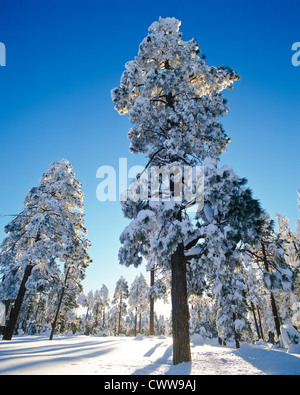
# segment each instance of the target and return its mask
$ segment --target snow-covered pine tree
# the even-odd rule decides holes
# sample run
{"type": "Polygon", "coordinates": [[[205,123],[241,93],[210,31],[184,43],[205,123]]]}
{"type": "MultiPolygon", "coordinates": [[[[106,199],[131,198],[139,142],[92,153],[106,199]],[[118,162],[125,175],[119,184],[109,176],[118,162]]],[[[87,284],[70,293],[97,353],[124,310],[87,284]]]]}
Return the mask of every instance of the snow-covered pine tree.
{"type": "Polygon", "coordinates": [[[102,323],[102,329],[104,330],[106,327],[106,309],[108,309],[110,305],[109,295],[109,291],[106,285],[104,284],[103,284],[100,290],[100,295],[102,303],[103,308],[102,323]]]}
{"type": "Polygon", "coordinates": [[[151,272],[150,279],[150,286],[148,294],[149,294],[150,306],[150,311],[149,332],[150,336],[155,335],[155,314],[154,307],[155,303],[158,299],[162,299],[163,301],[167,303],[169,302],[170,288],[170,271],[164,271],[160,272],[160,271],[153,268],[149,271],[151,272]]]}
{"type": "Polygon", "coordinates": [[[108,311],[107,314],[107,329],[111,336],[117,336],[118,329],[119,313],[119,309],[118,305],[112,305],[108,311]]]}
{"type": "MultiPolygon", "coordinates": [[[[247,265],[245,269],[245,278],[247,293],[247,299],[252,318],[253,319],[248,320],[253,323],[254,331],[252,332],[257,334],[257,339],[261,339],[264,340],[264,333],[263,328],[261,324],[261,310],[264,310],[266,308],[265,297],[265,290],[262,286],[262,282],[259,279],[259,268],[257,267],[247,265]]],[[[255,334],[253,337],[256,338],[255,334]]]]}
{"type": "Polygon", "coordinates": [[[91,290],[89,294],[91,296],[82,301],[87,308],[89,304],[90,311],[92,312],[92,316],[89,323],[89,328],[87,332],[97,334],[99,330],[105,330],[106,326],[106,308],[108,308],[110,303],[109,298],[109,291],[106,285],[104,283],[99,291],[99,288],[93,293],[91,290]]]}
{"type": "Polygon", "coordinates": [[[288,263],[285,256],[284,241],[274,230],[274,221],[270,219],[269,214],[265,213],[263,214],[264,224],[262,236],[258,243],[251,248],[246,248],[246,253],[252,257],[253,261],[253,265],[258,265],[261,269],[263,273],[263,279],[264,285],[269,292],[270,298],[271,308],[274,320],[274,325],[278,337],[278,339],[281,333],[280,328],[280,317],[275,295],[276,291],[280,290],[284,292],[291,292],[293,288],[294,276],[294,272],[292,268],[288,263]]]}
{"type": "MultiPolygon", "coordinates": [[[[293,325],[297,326],[298,332],[300,329],[300,303],[294,303],[294,307],[293,305],[294,310],[293,321],[293,325]]],[[[296,271],[297,280],[295,286],[295,293],[297,296],[299,300],[300,298],[300,256],[299,258],[296,271]]],[[[300,250],[300,218],[296,220],[297,238],[298,254],[300,250]]],[[[300,190],[297,190],[298,198],[298,203],[297,207],[300,212],[300,190]]]]}
{"type": "Polygon", "coordinates": [[[112,303],[117,306],[118,312],[118,323],[116,335],[119,336],[121,332],[122,328],[122,318],[124,314],[125,312],[126,314],[126,308],[127,306],[125,302],[129,295],[128,283],[126,279],[125,279],[122,275],[118,281],[117,281],[112,303]]]}
{"type": "Polygon", "coordinates": [[[284,252],[285,259],[288,265],[294,272],[292,290],[287,292],[283,292],[284,295],[281,295],[280,312],[283,324],[292,324],[295,326],[299,327],[300,309],[300,236],[292,231],[289,225],[289,219],[278,214],[276,214],[278,225],[278,238],[283,241],[282,246],[284,248],[284,252]]]}
{"type": "MultiPolygon", "coordinates": [[[[116,110],[121,114],[128,113],[130,121],[136,125],[128,132],[131,152],[147,154],[148,160],[146,168],[165,166],[171,174],[175,166],[181,169],[184,175],[184,166],[207,165],[209,169],[214,160],[215,184],[214,189],[210,188],[209,197],[218,201],[212,220],[218,208],[222,212],[222,196],[226,196],[224,203],[227,217],[236,225],[232,235],[232,242],[224,253],[231,254],[242,236],[255,232],[246,228],[252,224],[258,227],[254,219],[258,210],[248,190],[242,190],[242,182],[234,184],[235,193],[227,196],[226,189],[220,193],[219,187],[223,186],[218,181],[217,159],[230,141],[219,122],[219,118],[229,112],[225,101],[220,92],[232,85],[240,77],[229,68],[208,66],[206,62],[199,56],[200,50],[195,40],[183,41],[179,29],[181,22],[174,18],[161,18],[149,27],[150,32],[140,45],[138,55],[134,60],[127,63],[118,88],[112,90],[112,97],[116,110]],[[233,219],[237,213],[239,218],[233,219]]],[[[186,265],[190,259],[185,256],[206,234],[197,231],[186,209],[195,203],[195,199],[177,199],[181,192],[175,189],[175,175],[170,177],[170,191],[168,197],[159,192],[146,190],[148,194],[140,193],[140,197],[122,202],[124,216],[132,220],[130,225],[125,229],[120,238],[123,245],[118,254],[121,264],[139,266],[144,258],[148,259],[148,270],[157,265],[172,271],[172,280],[173,364],[191,361],[188,319],[189,315],[187,299],[186,265]]],[[[133,183],[128,192],[128,196],[136,196],[141,187],[133,183]]],[[[223,169],[223,179],[232,185],[234,176],[223,169]]],[[[218,226],[224,230],[229,219],[224,218],[224,223],[218,226]]],[[[209,199],[206,207],[214,210],[214,202],[209,203],[209,199]]],[[[196,256],[199,257],[200,246],[196,256]]]]}
{"type": "Polygon", "coordinates": [[[136,276],[136,277],[131,285],[129,292],[129,296],[128,301],[131,309],[135,310],[135,320],[134,337],[137,333],[138,313],[140,316],[139,333],[141,329],[141,316],[142,312],[146,311],[148,307],[149,303],[149,296],[148,298],[149,291],[149,287],[144,276],[141,273],[140,276],[136,276]]]}
{"type": "Polygon", "coordinates": [[[102,294],[101,296],[100,290],[96,290],[94,296],[93,314],[92,327],[92,332],[93,334],[97,334],[98,331],[101,323],[101,320],[103,320],[104,303],[102,299],[102,294]]]}
{"type": "Polygon", "coordinates": [[[246,318],[247,312],[247,306],[245,284],[243,272],[237,270],[235,259],[231,262],[226,262],[226,266],[223,266],[222,275],[220,270],[218,270],[215,281],[215,289],[214,289],[218,304],[217,321],[217,327],[219,342],[225,345],[230,339],[235,341],[236,348],[240,348],[240,342],[243,332],[248,329],[248,323],[246,318]]]}
{"type": "Polygon", "coordinates": [[[92,328],[92,313],[94,302],[94,295],[92,290],[90,291],[89,291],[87,295],[82,294],[77,300],[78,302],[81,306],[86,308],[86,312],[83,319],[82,319],[84,326],[84,334],[88,336],[91,332],[92,328]]]}
{"type": "Polygon", "coordinates": [[[288,261],[289,266],[295,269],[300,266],[300,240],[297,234],[292,231],[289,224],[289,219],[286,217],[284,217],[277,213],[276,215],[278,227],[278,236],[283,242],[283,247],[285,251],[285,256],[287,263],[288,261]]]}
{"type": "Polygon", "coordinates": [[[90,261],[87,251],[89,243],[85,237],[86,231],[83,218],[83,194],[80,183],[75,177],[71,166],[67,160],[51,163],[49,170],[42,175],[39,186],[31,189],[25,198],[23,211],[5,227],[6,237],[1,246],[0,262],[2,279],[2,287],[5,299],[14,299],[14,303],[4,335],[5,340],[11,339],[19,314],[27,287],[28,279],[37,271],[42,271],[44,276],[58,270],[61,263],[65,270],[76,274],[76,282],[84,279],[84,272],[90,261]]]}
{"type": "Polygon", "coordinates": [[[191,295],[189,299],[190,305],[190,330],[191,334],[198,334],[205,339],[208,338],[216,338],[218,334],[216,325],[217,307],[216,299],[211,292],[204,293],[200,296],[196,295],[191,295]]]}
{"type": "MultiPolygon", "coordinates": [[[[53,339],[54,334],[60,311],[63,306],[65,313],[73,310],[78,307],[77,300],[79,295],[82,293],[83,289],[82,284],[81,284],[85,277],[85,271],[88,266],[89,259],[86,253],[80,256],[75,253],[73,256],[64,263],[62,280],[59,285],[59,291],[58,293],[59,297],[57,301],[56,308],[56,313],[52,325],[52,329],[49,340],[53,339]]],[[[79,236],[77,240],[81,240],[81,236],[79,236]]]]}
{"type": "MultiPolygon", "coordinates": [[[[209,282],[214,284],[213,289],[219,308],[217,323],[223,338],[234,337],[237,345],[242,329],[248,327],[244,317],[246,310],[245,287],[241,267],[245,246],[257,243],[261,236],[263,223],[262,210],[257,200],[253,199],[251,190],[246,187],[246,180],[236,175],[231,167],[225,166],[218,168],[216,159],[206,158],[204,162],[205,182],[204,206],[197,214],[197,227],[199,231],[198,243],[188,255],[192,259],[191,264],[194,274],[189,281],[195,283],[194,288],[203,288],[203,279],[208,278],[209,282]]],[[[194,242],[188,244],[192,246],[194,242]]]]}

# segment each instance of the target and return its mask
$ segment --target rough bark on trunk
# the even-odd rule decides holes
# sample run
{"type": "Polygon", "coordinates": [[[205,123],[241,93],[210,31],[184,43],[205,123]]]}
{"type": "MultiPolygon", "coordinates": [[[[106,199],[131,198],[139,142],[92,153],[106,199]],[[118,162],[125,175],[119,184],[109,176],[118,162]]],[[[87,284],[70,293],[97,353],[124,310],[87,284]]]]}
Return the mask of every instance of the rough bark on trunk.
{"type": "MultiPolygon", "coordinates": [[[[150,325],[149,332],[150,336],[153,336],[155,334],[154,325],[154,297],[152,296],[150,296],[150,325]]],[[[151,269],[150,274],[150,286],[152,287],[154,284],[154,269],[151,269]]]]}
{"type": "Polygon", "coordinates": [[[240,337],[236,331],[235,327],[235,323],[237,316],[236,318],[236,313],[233,313],[233,322],[234,336],[236,347],[238,350],[240,347],[240,341],[239,337],[240,337]]]}
{"type": "Polygon", "coordinates": [[[261,318],[260,311],[259,307],[257,307],[258,316],[259,320],[260,334],[261,332],[261,338],[264,342],[264,336],[263,331],[261,318]]]}
{"type": "Polygon", "coordinates": [[[271,291],[270,293],[270,298],[273,315],[275,324],[275,326],[278,338],[279,338],[281,334],[280,325],[280,321],[278,311],[275,300],[274,294],[271,291]]]}
{"type": "Polygon", "coordinates": [[[250,304],[254,319],[256,330],[258,335],[258,339],[262,338],[261,337],[259,328],[256,315],[255,312],[255,307],[252,301],[251,302],[250,304]]]}
{"type": "Polygon", "coordinates": [[[33,267],[33,265],[28,264],[25,269],[25,270],[18,294],[16,298],[15,302],[10,314],[9,320],[5,328],[4,333],[3,340],[11,340],[11,339],[13,335],[21,308],[24,298],[26,291],[26,285],[27,281],[31,274],[33,267]]]}
{"type": "MultiPolygon", "coordinates": [[[[281,334],[280,326],[280,322],[279,315],[275,300],[274,294],[270,291],[270,298],[272,311],[274,319],[275,326],[278,338],[281,334]]],[[[261,243],[263,255],[263,259],[264,265],[265,270],[269,273],[269,265],[268,261],[265,247],[264,243],[261,243]]]]}
{"type": "Polygon", "coordinates": [[[184,260],[184,251],[183,244],[179,244],[176,251],[172,254],[171,259],[172,281],[172,314],[173,336],[173,364],[176,365],[183,362],[187,362],[191,361],[190,337],[189,334],[189,314],[187,298],[186,268],[184,260]]]}
{"type": "Polygon", "coordinates": [[[56,327],[59,314],[63,299],[65,291],[66,286],[67,284],[68,276],[70,269],[70,267],[68,267],[65,278],[64,285],[62,289],[60,298],[56,313],[54,321],[52,325],[52,328],[49,340],[53,340],[53,339],[55,328],[56,327]]]}

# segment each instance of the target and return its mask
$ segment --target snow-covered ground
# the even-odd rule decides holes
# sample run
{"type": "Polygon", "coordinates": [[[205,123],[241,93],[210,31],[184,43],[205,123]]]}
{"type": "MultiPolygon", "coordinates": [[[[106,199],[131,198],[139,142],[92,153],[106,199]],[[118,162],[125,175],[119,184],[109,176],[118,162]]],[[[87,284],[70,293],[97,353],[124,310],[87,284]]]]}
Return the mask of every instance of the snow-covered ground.
{"type": "Polygon", "coordinates": [[[143,337],[138,335],[137,338],[113,337],[59,336],[50,342],[46,336],[32,336],[16,337],[10,342],[0,341],[0,374],[71,375],[210,375],[300,375],[300,355],[288,353],[286,349],[282,350],[277,349],[268,344],[250,345],[243,344],[240,350],[228,347],[220,347],[214,340],[209,344],[203,344],[196,336],[192,341],[192,354],[193,362],[181,364],[177,366],[172,366],[172,339],[164,337],[143,337]]]}

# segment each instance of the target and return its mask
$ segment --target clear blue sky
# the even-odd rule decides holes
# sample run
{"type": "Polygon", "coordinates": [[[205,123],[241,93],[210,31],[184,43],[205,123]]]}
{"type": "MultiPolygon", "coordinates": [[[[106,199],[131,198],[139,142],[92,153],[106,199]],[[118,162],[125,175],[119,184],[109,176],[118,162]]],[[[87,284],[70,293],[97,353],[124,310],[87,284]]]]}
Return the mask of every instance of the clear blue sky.
{"type": "MultiPolygon", "coordinates": [[[[110,97],[110,90],[118,85],[126,61],[131,60],[136,56],[139,44],[147,34],[148,26],[160,17],[176,17],[182,21],[183,40],[188,40],[194,37],[211,65],[229,65],[241,75],[242,80],[236,83],[234,90],[226,94],[231,112],[221,121],[232,140],[227,153],[223,155],[222,162],[231,165],[239,175],[247,178],[254,195],[274,219],[276,211],[290,218],[292,229],[300,213],[297,209],[297,191],[300,187],[299,157],[300,139],[300,68],[291,65],[292,44],[300,40],[299,20],[300,10],[299,0],[210,1],[192,0],[185,2],[174,0],[144,2],[140,1],[60,0],[0,0],[0,41],[6,45],[7,67],[0,67],[0,215],[21,212],[24,197],[30,188],[38,184],[39,177],[51,162],[66,158],[72,163],[78,179],[82,182],[85,195],[86,223],[93,246],[89,252],[94,262],[87,272],[85,291],[100,288],[103,282],[112,290],[121,274],[131,281],[141,270],[122,267],[118,263],[119,236],[127,222],[123,217],[119,203],[100,203],[96,198],[96,188],[99,182],[96,178],[97,168],[103,165],[117,166],[119,158],[127,157],[130,165],[144,164],[144,157],[130,155],[127,134],[130,124],[127,118],[117,115],[110,97]]],[[[0,217],[0,242],[3,237],[3,228],[9,219],[0,217]]]]}

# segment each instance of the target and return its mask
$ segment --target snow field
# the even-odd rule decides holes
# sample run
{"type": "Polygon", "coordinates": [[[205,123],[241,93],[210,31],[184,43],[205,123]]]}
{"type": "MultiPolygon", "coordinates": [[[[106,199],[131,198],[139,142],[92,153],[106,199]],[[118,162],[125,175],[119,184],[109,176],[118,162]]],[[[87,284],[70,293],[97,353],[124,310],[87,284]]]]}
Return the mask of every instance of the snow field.
{"type": "Polygon", "coordinates": [[[57,336],[51,343],[46,336],[26,336],[13,338],[10,342],[0,341],[0,374],[17,375],[29,374],[35,375],[172,375],[300,375],[300,355],[288,353],[284,350],[278,350],[268,344],[249,345],[243,344],[239,350],[229,347],[220,347],[215,340],[208,344],[202,344],[197,337],[192,342],[192,356],[193,362],[180,364],[176,366],[172,366],[172,339],[164,337],[143,337],[139,335],[135,338],[117,337],[57,336]]]}

